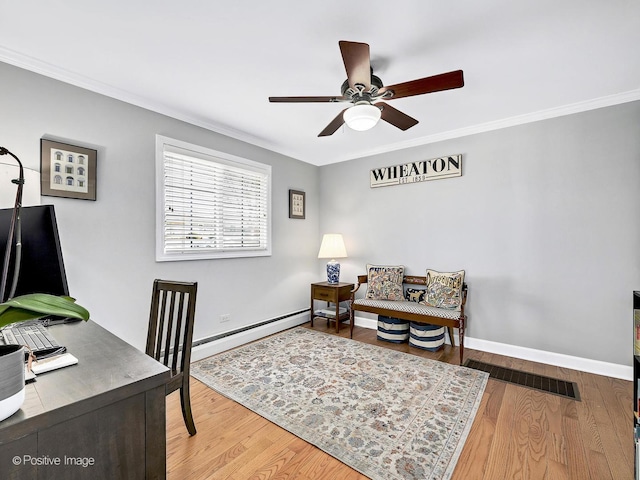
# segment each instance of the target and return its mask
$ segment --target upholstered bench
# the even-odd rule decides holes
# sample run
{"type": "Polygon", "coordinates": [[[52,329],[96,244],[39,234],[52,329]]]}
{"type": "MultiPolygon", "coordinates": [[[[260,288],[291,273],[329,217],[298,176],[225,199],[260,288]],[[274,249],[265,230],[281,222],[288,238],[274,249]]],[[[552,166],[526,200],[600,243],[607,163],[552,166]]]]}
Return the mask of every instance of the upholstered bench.
{"type": "MultiPolygon", "coordinates": [[[[400,293],[386,295],[390,299],[366,298],[371,296],[369,288],[364,298],[355,298],[360,286],[369,282],[371,274],[358,276],[358,282],[355,288],[351,291],[350,308],[350,334],[353,338],[354,316],[355,311],[359,311],[426,324],[438,325],[447,328],[451,344],[455,346],[453,331],[454,327],[459,330],[460,354],[460,364],[463,364],[465,322],[467,318],[464,311],[468,289],[467,284],[462,282],[460,288],[459,306],[455,308],[443,308],[431,306],[417,301],[405,300],[405,292],[402,285],[421,286],[425,289],[411,289],[407,296],[411,299],[411,294],[419,295],[422,290],[426,291],[429,281],[428,276],[401,275],[400,293]]],[[[370,273],[372,268],[389,266],[368,266],[370,273]]]]}

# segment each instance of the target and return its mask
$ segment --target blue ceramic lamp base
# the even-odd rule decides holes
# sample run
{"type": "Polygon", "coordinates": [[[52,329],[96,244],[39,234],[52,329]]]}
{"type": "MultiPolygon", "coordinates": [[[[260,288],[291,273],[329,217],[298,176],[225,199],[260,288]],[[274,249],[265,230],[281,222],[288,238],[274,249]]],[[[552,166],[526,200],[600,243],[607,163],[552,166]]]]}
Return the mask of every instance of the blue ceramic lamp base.
{"type": "Polygon", "coordinates": [[[340,268],[340,264],[333,260],[327,263],[327,282],[331,284],[335,284],[339,283],[340,268]]]}

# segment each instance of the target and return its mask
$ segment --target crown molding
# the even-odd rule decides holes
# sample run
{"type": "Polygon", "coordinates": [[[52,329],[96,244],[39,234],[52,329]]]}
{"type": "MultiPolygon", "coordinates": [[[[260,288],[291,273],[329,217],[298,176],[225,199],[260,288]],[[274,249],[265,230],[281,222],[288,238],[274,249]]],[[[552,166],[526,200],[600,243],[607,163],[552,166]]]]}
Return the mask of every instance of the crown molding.
{"type": "Polygon", "coordinates": [[[414,147],[467,136],[492,131],[539,121],[583,112],[630,102],[640,100],[640,89],[606,96],[553,108],[516,116],[463,128],[426,136],[369,150],[357,156],[343,158],[339,161],[351,160],[414,147]]]}
{"type": "MultiPolygon", "coordinates": [[[[52,64],[30,57],[0,46],[0,61],[103,95],[218,133],[229,137],[309,163],[294,152],[282,145],[278,145],[236,129],[198,117],[188,115],[181,111],[147,98],[138,96],[123,90],[56,66],[52,64]]],[[[367,150],[354,155],[336,158],[334,163],[351,160],[434,143],[534,122],[620,104],[640,100],[640,89],[630,91],[521,115],[426,136],[367,150]]]]}
{"type": "Polygon", "coordinates": [[[121,89],[54,65],[16,52],[0,46],[0,61],[92,92],[96,93],[176,119],[238,140],[270,150],[274,150],[273,144],[244,132],[199,117],[188,115],[181,111],[147,98],[135,95],[121,89]]]}

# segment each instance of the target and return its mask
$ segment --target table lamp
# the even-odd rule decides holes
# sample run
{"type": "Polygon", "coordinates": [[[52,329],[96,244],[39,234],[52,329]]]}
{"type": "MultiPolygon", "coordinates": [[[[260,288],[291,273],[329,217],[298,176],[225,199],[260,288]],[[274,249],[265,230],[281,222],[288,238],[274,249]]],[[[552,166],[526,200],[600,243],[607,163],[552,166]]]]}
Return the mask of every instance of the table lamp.
{"type": "Polygon", "coordinates": [[[335,284],[339,283],[340,265],[335,259],[338,258],[346,258],[347,254],[343,238],[341,234],[324,234],[318,256],[318,258],[327,258],[331,259],[327,264],[327,282],[331,284],[335,284]]]}

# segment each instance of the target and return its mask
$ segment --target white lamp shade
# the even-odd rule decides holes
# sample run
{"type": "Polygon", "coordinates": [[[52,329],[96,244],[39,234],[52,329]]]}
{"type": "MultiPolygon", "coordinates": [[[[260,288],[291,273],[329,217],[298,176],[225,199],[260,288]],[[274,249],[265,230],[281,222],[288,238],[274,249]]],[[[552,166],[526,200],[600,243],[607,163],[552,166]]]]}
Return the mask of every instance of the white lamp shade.
{"type": "Polygon", "coordinates": [[[371,129],[377,124],[381,117],[381,110],[376,106],[369,104],[358,104],[360,105],[355,105],[347,109],[343,114],[343,118],[346,124],[352,129],[359,131],[363,131],[371,129]]]}
{"type": "Polygon", "coordinates": [[[320,250],[318,254],[318,258],[328,258],[332,259],[339,258],[346,258],[347,254],[343,238],[341,234],[324,234],[321,245],[320,250]]]}

